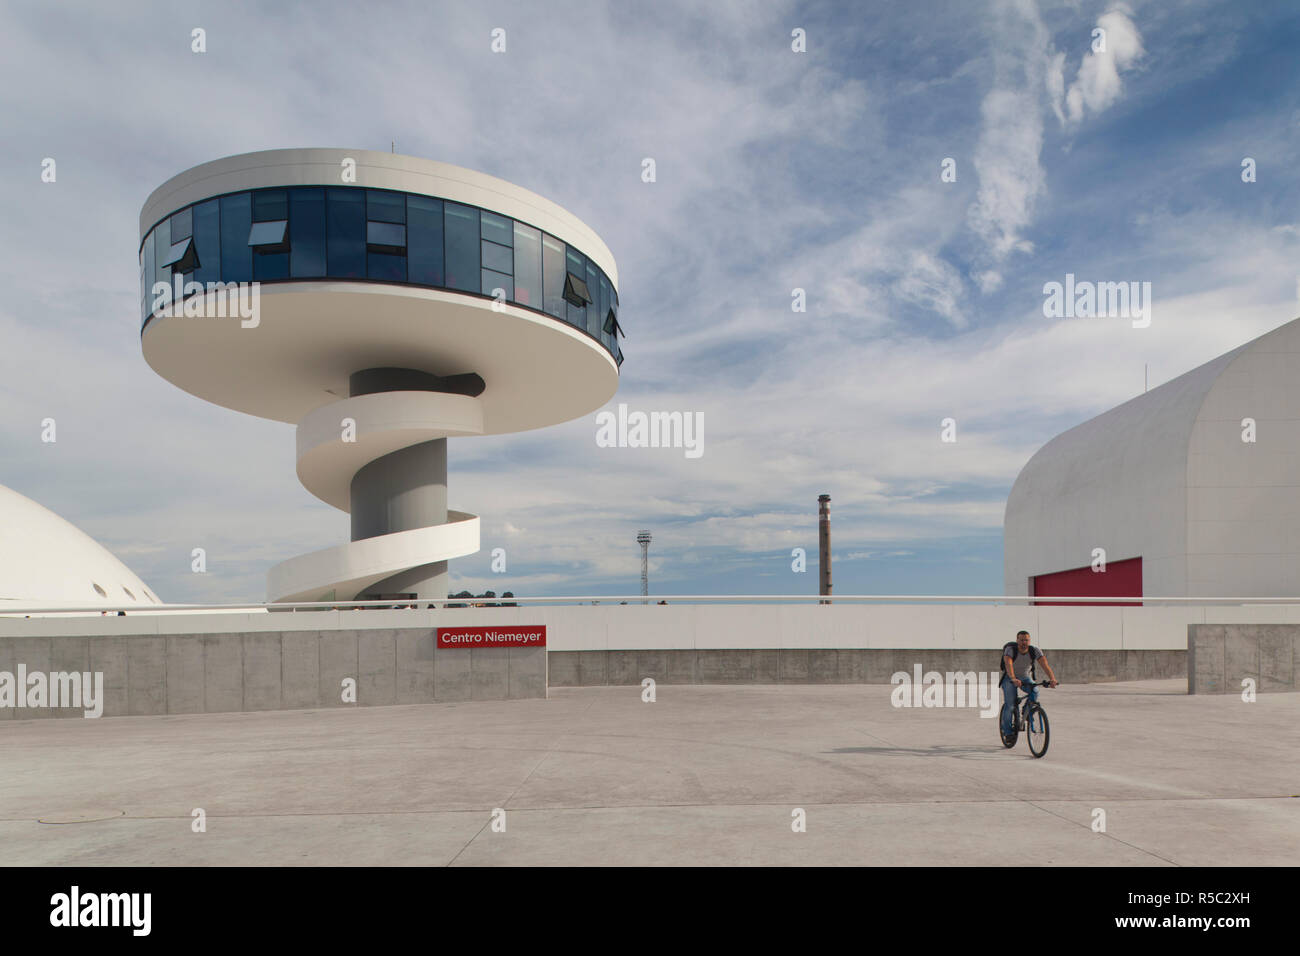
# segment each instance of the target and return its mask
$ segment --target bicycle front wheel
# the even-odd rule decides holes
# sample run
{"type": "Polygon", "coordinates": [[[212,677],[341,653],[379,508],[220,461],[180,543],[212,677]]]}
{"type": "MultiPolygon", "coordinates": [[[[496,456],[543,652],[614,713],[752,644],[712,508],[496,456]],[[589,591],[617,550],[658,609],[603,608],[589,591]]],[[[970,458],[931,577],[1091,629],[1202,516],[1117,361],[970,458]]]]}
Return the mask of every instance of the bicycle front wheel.
{"type": "Polygon", "coordinates": [[[1046,714],[1042,707],[1036,703],[1031,706],[1027,722],[1028,744],[1032,754],[1036,758],[1040,758],[1046,753],[1050,738],[1049,722],[1046,714]]]}

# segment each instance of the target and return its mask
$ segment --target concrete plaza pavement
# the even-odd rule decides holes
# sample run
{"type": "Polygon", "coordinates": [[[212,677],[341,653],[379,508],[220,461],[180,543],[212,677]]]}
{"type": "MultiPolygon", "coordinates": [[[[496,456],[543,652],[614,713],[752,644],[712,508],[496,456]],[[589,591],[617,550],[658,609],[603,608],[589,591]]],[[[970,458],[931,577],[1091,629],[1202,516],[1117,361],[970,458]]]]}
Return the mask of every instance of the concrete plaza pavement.
{"type": "Polygon", "coordinates": [[[0,723],[0,865],[808,865],[1295,865],[1300,856],[1300,694],[1264,694],[1251,704],[1234,695],[1187,697],[1185,680],[1077,685],[1042,691],[1053,734],[1047,757],[1032,760],[1023,737],[1012,752],[1000,747],[994,721],[972,708],[893,708],[888,685],[658,685],[655,703],[642,702],[640,687],[552,688],[551,699],[229,714],[6,721],[0,723]],[[207,832],[192,832],[193,809],[205,811],[207,832]],[[794,809],[806,812],[806,832],[792,832],[794,809]],[[1092,830],[1094,807],[1105,811],[1105,833],[1092,830]],[[505,832],[492,828],[494,808],[504,808],[505,832]]]}

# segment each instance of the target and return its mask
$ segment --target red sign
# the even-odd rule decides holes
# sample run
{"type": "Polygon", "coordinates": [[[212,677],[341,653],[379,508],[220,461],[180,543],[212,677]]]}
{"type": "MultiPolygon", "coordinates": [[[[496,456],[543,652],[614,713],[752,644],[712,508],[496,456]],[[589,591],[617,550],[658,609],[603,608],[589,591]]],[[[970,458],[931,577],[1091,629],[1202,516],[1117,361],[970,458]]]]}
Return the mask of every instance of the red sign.
{"type": "Polygon", "coordinates": [[[441,648],[529,647],[546,647],[546,629],[544,625],[531,626],[436,628],[436,647],[441,648]]]}

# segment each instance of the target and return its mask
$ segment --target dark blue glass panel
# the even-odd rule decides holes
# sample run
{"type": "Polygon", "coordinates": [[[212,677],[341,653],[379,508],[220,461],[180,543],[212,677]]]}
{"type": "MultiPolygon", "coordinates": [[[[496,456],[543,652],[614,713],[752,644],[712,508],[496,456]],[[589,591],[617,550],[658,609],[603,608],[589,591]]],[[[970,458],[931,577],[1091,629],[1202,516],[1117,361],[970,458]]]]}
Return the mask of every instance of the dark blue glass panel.
{"type": "Polygon", "coordinates": [[[198,262],[193,279],[198,282],[221,281],[220,260],[219,204],[216,199],[193,206],[193,234],[198,262]]]}
{"type": "Polygon", "coordinates": [[[325,197],[323,189],[295,189],[290,191],[290,275],[294,277],[322,277],[326,276],[325,231],[325,197]]]}
{"type": "Polygon", "coordinates": [[[332,277],[364,277],[366,273],[365,212],[364,194],[362,190],[342,188],[327,189],[327,274],[332,277]]]}
{"type": "Polygon", "coordinates": [[[499,287],[510,301],[546,312],[598,337],[611,353],[622,356],[616,335],[602,330],[609,311],[618,312],[618,296],[607,276],[581,252],[534,228],[483,209],[428,197],[354,188],[293,187],[240,193],[203,202],[169,216],[150,232],[141,248],[142,310],[147,317],[153,301],[152,284],[169,281],[172,270],[163,263],[183,244],[188,251],[182,261],[197,260],[187,278],[203,283],[333,276],[418,284],[489,295],[499,287]],[[592,302],[575,306],[563,298],[569,274],[584,281],[592,302]],[[262,253],[249,247],[250,235],[255,233],[262,253]],[[267,253],[278,238],[285,251],[267,253]],[[258,229],[269,232],[264,241],[258,229]]]}
{"type": "Polygon", "coordinates": [[[155,270],[154,234],[152,230],[146,238],[141,251],[142,319],[147,317],[151,312],[154,298],[152,288],[155,270]]]}
{"type": "Polygon", "coordinates": [[[375,190],[367,190],[367,219],[371,221],[394,223],[406,223],[406,194],[375,190]]]}
{"type": "Polygon", "coordinates": [[[507,274],[513,274],[512,250],[510,247],[501,245],[484,239],[481,245],[482,267],[507,274]]]}
{"type": "Polygon", "coordinates": [[[247,243],[251,226],[251,197],[249,193],[240,193],[220,198],[221,265],[222,282],[244,282],[253,280],[252,261],[253,253],[247,243]]]}
{"type": "Polygon", "coordinates": [[[171,242],[170,219],[165,219],[154,228],[155,248],[155,281],[170,282],[170,270],[163,265],[170,252],[171,242]]]}
{"type": "Polygon", "coordinates": [[[174,245],[184,239],[192,237],[192,206],[171,215],[171,240],[174,245]]]}
{"type": "Polygon", "coordinates": [[[483,210],[481,218],[481,238],[506,246],[512,245],[512,220],[483,210]]]}
{"type": "Polygon", "coordinates": [[[479,209],[448,202],[443,204],[445,209],[446,287],[463,291],[479,292],[481,285],[479,253],[480,241],[479,209]]]}
{"type": "Polygon", "coordinates": [[[542,252],[539,230],[517,222],[514,225],[514,261],[515,301],[535,309],[542,309],[542,252]]]}
{"type": "Polygon", "coordinates": [[[586,306],[586,318],[585,327],[587,332],[593,336],[599,336],[601,317],[599,311],[599,281],[601,277],[600,270],[588,259],[586,271],[586,282],[589,294],[593,301],[586,306]]]}
{"type": "Polygon", "coordinates": [[[413,196],[408,196],[407,219],[407,231],[408,282],[442,287],[444,283],[443,256],[443,205],[440,200],[413,196]]]}
{"type": "Polygon", "coordinates": [[[254,255],[254,280],[272,280],[289,278],[289,253],[283,252],[282,253],[254,255]]]}
{"type": "Polygon", "coordinates": [[[373,252],[369,252],[367,256],[368,274],[369,278],[383,281],[406,282],[406,256],[373,252]]]}
{"type": "MultiPolygon", "coordinates": [[[[580,279],[585,278],[586,262],[585,257],[572,247],[567,247],[566,264],[567,271],[580,279]]],[[[586,313],[585,306],[578,306],[566,301],[568,322],[581,330],[586,328],[586,313]]]]}
{"type": "Polygon", "coordinates": [[[261,190],[253,192],[253,221],[263,221],[286,220],[288,216],[288,206],[286,190],[261,190]]]}
{"type": "Polygon", "coordinates": [[[559,318],[565,318],[567,313],[567,304],[563,298],[565,275],[565,263],[564,244],[548,234],[543,234],[542,240],[543,252],[544,311],[559,318]]]}
{"type": "Polygon", "coordinates": [[[486,269],[481,269],[482,294],[496,296],[495,290],[499,288],[503,290],[505,300],[511,300],[514,296],[512,276],[486,269]]]}

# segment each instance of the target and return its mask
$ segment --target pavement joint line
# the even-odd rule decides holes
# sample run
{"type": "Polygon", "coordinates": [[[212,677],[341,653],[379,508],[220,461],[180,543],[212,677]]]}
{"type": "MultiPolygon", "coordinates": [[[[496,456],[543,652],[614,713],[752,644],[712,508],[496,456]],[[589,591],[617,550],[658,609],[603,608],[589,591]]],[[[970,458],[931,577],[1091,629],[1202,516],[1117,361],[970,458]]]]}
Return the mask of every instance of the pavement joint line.
{"type": "MultiPolygon", "coordinates": [[[[1039,805],[1032,800],[1016,796],[1015,800],[1033,807],[1037,810],[1059,819],[1068,824],[1083,827],[1084,823],[1074,821],[1055,812],[1039,805]]],[[[1175,866],[1179,864],[1143,847],[1128,843],[1102,831],[1105,836],[1110,837],[1114,841],[1146,855],[1162,860],[1175,866]]],[[[967,773],[955,768],[951,768],[955,774],[978,786],[987,786],[984,781],[967,773]]],[[[862,730],[858,731],[872,739],[877,740],[897,749],[897,745],[892,742],[862,730]]],[[[1093,801],[1079,801],[1085,804],[1093,801]]]]}
{"type": "MultiPolygon", "coordinates": [[[[1182,864],[1143,847],[1126,841],[1112,835],[1107,830],[1101,830],[1101,835],[1115,842],[1128,847],[1140,853],[1156,858],[1176,867],[1181,867],[1182,864]]],[[[1045,807],[1040,806],[1032,800],[1024,801],[1040,811],[1055,817],[1065,822],[1091,831],[1091,825],[1069,819],[1045,807]]]]}
{"type": "MultiPolygon", "coordinates": [[[[518,792],[543,762],[551,756],[559,742],[565,735],[562,731],[556,735],[547,751],[539,759],[501,805],[503,809],[518,792]]],[[[444,866],[451,867],[455,862],[481,834],[491,822],[491,810],[488,810],[488,819],[482,825],[444,866]]],[[[581,717],[585,718],[598,698],[594,697],[583,710],[581,717]]]]}
{"type": "MultiPolygon", "coordinates": [[[[510,811],[520,813],[577,812],[591,810],[721,809],[778,807],[784,808],[790,805],[790,801],[769,801],[765,802],[728,803],[597,804],[515,807],[510,811]]],[[[300,811],[284,812],[206,813],[208,819],[352,816],[384,816],[482,813],[495,808],[485,805],[481,807],[434,809],[300,811]]],[[[1002,799],[974,800],[933,800],[909,802],[891,801],[869,802],[804,802],[804,806],[824,808],[842,808],[951,806],[979,804],[1003,804],[1026,803],[1044,812],[1054,813],[1032,800],[1012,797],[1002,799]]],[[[125,821],[166,820],[190,820],[190,814],[124,815],[88,823],[111,823],[125,821]]],[[[1153,798],[1149,800],[1127,798],[1110,801],[1115,805],[1161,801],[1173,803],[1193,802],[1175,799],[1153,798]]],[[[1281,797],[1246,797],[1224,798],[1205,797],[1200,799],[1224,802],[1290,799],[1281,797]]],[[[1079,798],[1048,801],[1035,797],[1038,801],[1085,805],[1095,801],[1079,798]]],[[[0,823],[40,822],[31,817],[0,818],[0,823]]]]}

